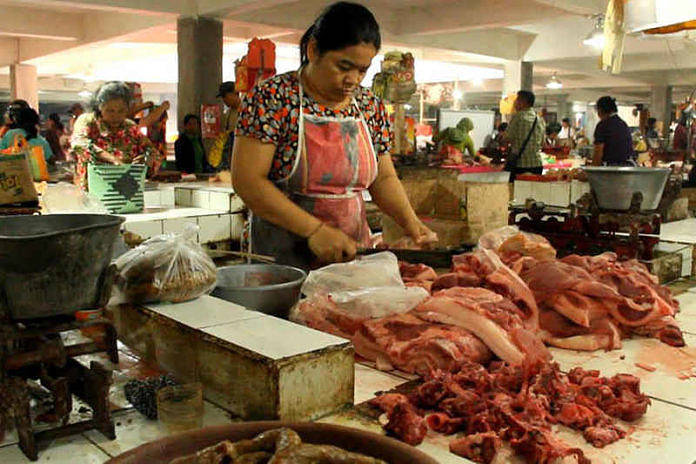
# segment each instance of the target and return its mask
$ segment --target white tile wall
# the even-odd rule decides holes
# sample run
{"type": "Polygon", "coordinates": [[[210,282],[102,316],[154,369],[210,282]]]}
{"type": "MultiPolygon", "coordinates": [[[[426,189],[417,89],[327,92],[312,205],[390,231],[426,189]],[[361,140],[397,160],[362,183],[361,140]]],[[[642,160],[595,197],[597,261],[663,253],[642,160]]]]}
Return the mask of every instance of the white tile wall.
{"type": "Polygon", "coordinates": [[[231,226],[231,214],[221,214],[217,215],[202,216],[198,218],[198,223],[200,228],[199,233],[199,243],[209,243],[230,240],[232,231],[231,226]]]}
{"type": "Polygon", "coordinates": [[[244,227],[244,216],[241,214],[231,214],[231,239],[238,241],[241,239],[244,227]]]}
{"type": "Polygon", "coordinates": [[[168,188],[160,190],[161,194],[161,204],[164,206],[173,206],[176,204],[175,201],[175,192],[174,188],[168,188]]]}
{"type": "Polygon", "coordinates": [[[209,206],[211,209],[223,211],[230,211],[230,199],[232,195],[224,192],[210,191],[209,194],[209,206]]]}
{"type": "MultiPolygon", "coordinates": [[[[211,208],[210,199],[210,192],[205,190],[193,190],[191,193],[191,206],[198,208],[209,209],[218,209],[216,208],[211,208]]],[[[222,208],[221,211],[227,211],[229,208],[222,208]]]]}
{"type": "Polygon", "coordinates": [[[163,222],[163,233],[182,233],[184,230],[187,224],[192,224],[197,225],[198,223],[196,217],[189,217],[185,218],[181,218],[165,219],[163,222]]]}
{"type": "Polygon", "coordinates": [[[143,238],[146,239],[159,235],[163,233],[163,221],[156,220],[154,221],[130,222],[124,224],[124,229],[128,231],[138,235],[143,238]]]}
{"type": "Polygon", "coordinates": [[[193,206],[192,201],[192,190],[183,188],[175,188],[175,204],[178,206],[183,206],[188,207],[193,206]]]}

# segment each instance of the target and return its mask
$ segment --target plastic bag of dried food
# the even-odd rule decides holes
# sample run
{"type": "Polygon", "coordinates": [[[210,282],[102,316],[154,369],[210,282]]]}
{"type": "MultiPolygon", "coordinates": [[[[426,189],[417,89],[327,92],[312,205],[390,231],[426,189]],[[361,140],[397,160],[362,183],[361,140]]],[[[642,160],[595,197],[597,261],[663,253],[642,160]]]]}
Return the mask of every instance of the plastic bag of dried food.
{"type": "Polygon", "coordinates": [[[196,241],[198,226],[190,225],[180,234],[165,234],[154,237],[122,255],[114,263],[117,269],[116,287],[120,294],[117,298],[117,302],[143,303],[150,302],[180,302],[194,299],[213,290],[216,283],[216,267],[212,260],[196,241]]]}

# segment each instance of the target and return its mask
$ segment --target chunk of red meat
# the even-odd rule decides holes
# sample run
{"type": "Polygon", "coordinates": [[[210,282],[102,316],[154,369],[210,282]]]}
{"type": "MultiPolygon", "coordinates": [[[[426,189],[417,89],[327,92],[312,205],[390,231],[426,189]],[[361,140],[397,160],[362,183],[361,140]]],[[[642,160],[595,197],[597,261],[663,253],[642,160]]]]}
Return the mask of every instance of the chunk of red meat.
{"type": "Polygon", "coordinates": [[[401,261],[399,264],[399,270],[404,282],[410,282],[433,281],[437,279],[437,273],[430,267],[423,264],[413,264],[401,261]]]}
{"type": "Polygon", "coordinates": [[[492,462],[502,444],[501,440],[495,432],[485,432],[466,436],[457,439],[450,442],[449,448],[451,452],[477,463],[488,464],[492,462]]]}
{"type": "Polygon", "coordinates": [[[623,437],[619,430],[611,427],[602,427],[598,426],[596,427],[589,427],[584,429],[583,436],[587,442],[591,443],[594,447],[601,448],[617,441],[623,437]]]}
{"type": "Polygon", "coordinates": [[[435,292],[439,290],[455,287],[478,287],[481,283],[481,278],[470,272],[452,272],[440,276],[432,283],[432,291],[435,292]]]}
{"type": "Polygon", "coordinates": [[[435,413],[427,416],[426,421],[429,428],[434,431],[448,435],[454,434],[459,431],[465,422],[464,418],[453,418],[445,413],[435,413]]]}
{"type": "Polygon", "coordinates": [[[420,415],[417,409],[411,404],[406,396],[401,394],[386,394],[371,400],[370,404],[379,408],[387,414],[388,422],[384,428],[406,443],[415,446],[422,442],[427,432],[427,425],[424,418],[420,415]]]}

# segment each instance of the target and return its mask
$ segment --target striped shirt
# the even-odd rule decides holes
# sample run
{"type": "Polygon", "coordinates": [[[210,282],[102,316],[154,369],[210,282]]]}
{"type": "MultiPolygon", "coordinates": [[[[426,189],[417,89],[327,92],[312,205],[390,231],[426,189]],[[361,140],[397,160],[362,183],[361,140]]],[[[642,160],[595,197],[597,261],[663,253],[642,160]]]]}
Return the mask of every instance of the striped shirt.
{"type": "MultiPolygon", "coordinates": [[[[513,153],[518,153],[520,149],[530,132],[535,119],[537,116],[533,108],[529,108],[514,114],[509,124],[506,134],[511,143],[513,153]]],[[[543,119],[539,117],[535,128],[524,151],[518,160],[517,167],[524,168],[538,167],[542,166],[542,161],[539,153],[543,144],[545,133],[545,123],[543,119]]]]}

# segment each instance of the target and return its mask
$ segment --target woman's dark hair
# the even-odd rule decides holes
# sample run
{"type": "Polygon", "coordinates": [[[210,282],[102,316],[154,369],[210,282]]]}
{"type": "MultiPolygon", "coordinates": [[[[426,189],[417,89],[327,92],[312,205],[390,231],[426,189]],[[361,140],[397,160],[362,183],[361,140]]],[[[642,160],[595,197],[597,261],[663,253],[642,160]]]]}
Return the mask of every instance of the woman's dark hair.
{"type": "Polygon", "coordinates": [[[183,120],[184,125],[188,124],[189,121],[193,119],[195,119],[200,122],[200,119],[198,115],[191,113],[190,114],[186,114],[183,120]]]}
{"type": "Polygon", "coordinates": [[[29,140],[38,136],[38,127],[40,120],[38,113],[34,110],[30,108],[16,107],[10,107],[10,115],[12,122],[10,126],[11,129],[23,129],[26,133],[26,139],[29,140]]]}
{"type": "Polygon", "coordinates": [[[126,83],[119,81],[112,81],[102,84],[94,94],[90,103],[92,109],[97,117],[102,116],[99,110],[99,106],[111,100],[120,99],[124,101],[127,106],[130,106],[132,101],[132,92],[130,88],[126,83]]]}
{"type": "Polygon", "coordinates": [[[300,58],[303,65],[308,64],[308,56],[307,51],[310,40],[315,38],[320,55],[328,51],[338,50],[363,43],[374,45],[378,51],[381,46],[381,36],[379,26],[373,14],[365,7],[359,4],[347,2],[337,2],[327,7],[303,35],[300,44],[300,58]]]}
{"type": "Polygon", "coordinates": [[[504,122],[499,125],[499,132],[504,132],[506,131],[508,127],[508,123],[506,122],[504,122]]]}
{"type": "Polygon", "coordinates": [[[525,102],[529,107],[533,107],[535,103],[535,95],[534,93],[530,91],[521,90],[517,92],[517,98],[525,102]]]}
{"type": "Polygon", "coordinates": [[[649,127],[651,127],[655,125],[657,121],[657,119],[652,117],[650,118],[648,118],[647,123],[649,127]]]}
{"type": "Polygon", "coordinates": [[[563,117],[562,122],[567,124],[570,125],[570,119],[568,118],[564,118],[563,117]]]}
{"type": "Polygon", "coordinates": [[[603,96],[597,100],[596,105],[598,112],[602,112],[604,114],[610,114],[618,112],[618,110],[615,99],[609,96],[603,96]]]}
{"type": "Polygon", "coordinates": [[[60,119],[60,116],[56,113],[51,113],[48,118],[49,119],[54,122],[55,125],[58,130],[63,131],[64,127],[60,119]]]}

